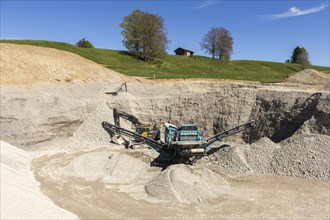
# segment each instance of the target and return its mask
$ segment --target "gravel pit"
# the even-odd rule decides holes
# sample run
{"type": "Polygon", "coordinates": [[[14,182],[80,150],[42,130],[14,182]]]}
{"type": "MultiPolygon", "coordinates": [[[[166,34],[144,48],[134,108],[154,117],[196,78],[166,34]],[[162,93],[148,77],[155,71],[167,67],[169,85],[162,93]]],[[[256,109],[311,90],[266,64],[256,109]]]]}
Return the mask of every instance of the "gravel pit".
{"type": "MultiPolygon", "coordinates": [[[[20,58],[27,66],[12,75],[16,67],[10,64],[14,50],[38,51],[43,49],[23,47],[9,50],[7,45],[6,68],[1,69],[2,80],[1,95],[1,139],[13,144],[33,151],[32,167],[22,158],[15,162],[4,159],[5,166],[12,164],[14,168],[4,171],[5,175],[14,175],[19,165],[31,169],[40,185],[38,189],[58,206],[71,212],[83,219],[171,218],[181,219],[258,218],[329,219],[329,140],[330,130],[328,77],[316,80],[312,83],[303,83],[298,80],[311,81],[307,72],[287,84],[269,84],[226,82],[211,80],[185,80],[148,82],[144,80],[128,82],[128,92],[114,96],[103,94],[104,89],[111,91],[124,79],[98,66],[92,77],[89,71],[77,75],[70,73],[72,81],[66,82],[66,70],[62,62],[49,62],[31,76],[35,78],[21,79],[25,70],[33,70],[38,68],[25,51],[20,58]],[[200,160],[195,166],[173,165],[163,170],[158,167],[150,167],[148,163],[159,155],[148,149],[129,150],[110,144],[108,135],[100,126],[103,120],[112,122],[112,107],[132,113],[143,122],[154,123],[160,126],[169,121],[175,124],[194,122],[207,138],[225,129],[255,119],[256,127],[215,144],[218,150],[214,154],[200,160]],[[53,73],[46,67],[54,65],[58,67],[55,77],[41,85],[33,85],[34,81],[41,83],[53,73]],[[112,86],[108,80],[116,81],[112,86]]],[[[29,201],[29,194],[13,188],[23,194],[16,197],[29,201]]],[[[7,210],[20,208],[5,201],[7,210]]],[[[45,50],[48,54],[56,53],[60,57],[61,51],[45,50]]],[[[27,183],[28,176],[22,176],[18,182],[27,183]]],[[[122,125],[131,130],[130,123],[123,121],[122,125]]],[[[75,56],[70,64],[78,63],[79,57],[75,56]]],[[[34,207],[30,213],[38,213],[38,207],[34,207]]],[[[39,55],[37,62],[45,63],[39,55]]],[[[69,52],[61,57],[70,57],[69,52]]],[[[20,184],[6,184],[13,187],[20,184]]],[[[89,63],[89,68],[96,64],[89,63]]]]}

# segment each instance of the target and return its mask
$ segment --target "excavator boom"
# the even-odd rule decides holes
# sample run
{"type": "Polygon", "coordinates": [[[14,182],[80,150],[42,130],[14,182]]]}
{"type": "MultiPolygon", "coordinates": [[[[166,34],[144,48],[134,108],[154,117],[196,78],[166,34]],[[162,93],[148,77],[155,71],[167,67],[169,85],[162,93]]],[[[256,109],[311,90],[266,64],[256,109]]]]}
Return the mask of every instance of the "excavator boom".
{"type": "Polygon", "coordinates": [[[113,116],[115,125],[120,127],[120,117],[121,117],[131,122],[134,126],[142,124],[136,117],[132,115],[114,108],[113,111],[113,116]]]}

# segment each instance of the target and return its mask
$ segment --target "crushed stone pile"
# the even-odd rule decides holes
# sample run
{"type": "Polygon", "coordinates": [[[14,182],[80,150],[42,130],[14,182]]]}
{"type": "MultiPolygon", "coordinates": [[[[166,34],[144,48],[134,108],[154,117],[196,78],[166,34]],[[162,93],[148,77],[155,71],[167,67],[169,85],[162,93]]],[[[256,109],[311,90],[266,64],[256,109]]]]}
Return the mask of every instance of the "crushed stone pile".
{"type": "Polygon", "coordinates": [[[136,182],[140,177],[142,178],[146,174],[149,167],[147,164],[138,159],[132,157],[126,154],[122,154],[118,152],[100,151],[102,152],[90,152],[82,155],[76,158],[67,165],[63,169],[60,173],[61,173],[67,176],[81,177],[89,181],[94,181],[98,179],[102,179],[102,181],[109,183],[116,183],[123,184],[132,182],[136,182]]]}
{"type": "Polygon", "coordinates": [[[326,86],[330,81],[330,75],[325,73],[320,72],[316,70],[310,69],[306,69],[304,70],[303,70],[290,76],[285,80],[286,82],[303,84],[314,85],[322,85],[326,86]]]}
{"type": "Polygon", "coordinates": [[[207,157],[206,160],[211,161],[218,166],[226,169],[233,172],[244,173],[254,172],[263,173],[271,173],[272,171],[270,164],[272,160],[273,152],[281,147],[273,142],[268,138],[264,137],[250,145],[246,144],[231,143],[230,145],[226,145],[216,153],[207,157]]]}
{"type": "Polygon", "coordinates": [[[229,171],[241,173],[246,173],[252,171],[248,164],[247,163],[245,158],[244,157],[244,148],[248,146],[244,145],[239,145],[235,143],[231,143],[231,145],[226,145],[217,152],[201,159],[201,161],[197,161],[202,164],[205,160],[207,165],[212,164],[225,169],[229,171]]]}
{"type": "Polygon", "coordinates": [[[226,181],[217,174],[206,168],[196,169],[196,167],[190,167],[186,165],[180,164],[170,166],[153,179],[145,186],[145,190],[148,195],[157,199],[162,200],[173,202],[178,201],[184,203],[200,203],[205,202],[209,199],[215,198],[220,196],[219,191],[215,190],[221,188],[223,189],[228,187],[226,181]]]}
{"type": "Polygon", "coordinates": [[[330,164],[329,160],[330,156],[330,150],[329,146],[330,140],[330,136],[324,135],[315,135],[297,134],[285,140],[280,143],[282,147],[278,150],[274,152],[273,159],[271,165],[274,169],[274,174],[281,175],[286,175],[305,178],[314,178],[326,180],[330,180],[330,164]]]}
{"type": "Polygon", "coordinates": [[[112,110],[104,103],[100,103],[97,107],[93,113],[88,116],[82,124],[76,131],[73,135],[72,140],[78,144],[97,144],[101,145],[104,144],[108,144],[110,140],[109,135],[103,128],[101,124],[102,124],[103,121],[111,121],[113,124],[113,120],[112,115],[113,115],[112,110]]]}
{"type": "MultiPolygon", "coordinates": [[[[72,139],[75,143],[85,145],[102,145],[109,144],[110,140],[109,134],[103,129],[102,124],[103,120],[113,124],[114,123],[113,116],[113,108],[118,106],[121,103],[125,103],[125,105],[129,105],[127,100],[134,99],[134,96],[126,92],[117,94],[117,96],[105,95],[101,95],[94,101],[96,106],[97,106],[95,110],[88,116],[77,130],[73,133],[72,139]],[[122,101],[116,105],[112,105],[112,101],[116,103],[117,98],[122,101]]],[[[120,123],[121,127],[128,129],[132,129],[132,123],[128,121],[121,118],[120,123]]],[[[125,109],[120,107],[119,107],[119,109],[125,109]]]]}
{"type": "Polygon", "coordinates": [[[330,164],[329,160],[330,156],[330,150],[329,146],[330,140],[330,136],[317,134],[296,134],[291,137],[277,144],[267,138],[263,138],[250,145],[246,144],[233,144],[229,147],[225,147],[221,149],[213,155],[211,155],[207,158],[212,164],[237,173],[266,173],[278,175],[291,176],[312,179],[330,180],[330,164]]]}
{"type": "Polygon", "coordinates": [[[271,165],[273,159],[273,155],[275,151],[281,148],[281,146],[273,142],[268,138],[261,138],[261,139],[254,143],[250,145],[250,147],[245,150],[245,157],[248,164],[251,169],[252,170],[257,171],[261,173],[270,173],[273,171],[273,167],[271,165]]]}

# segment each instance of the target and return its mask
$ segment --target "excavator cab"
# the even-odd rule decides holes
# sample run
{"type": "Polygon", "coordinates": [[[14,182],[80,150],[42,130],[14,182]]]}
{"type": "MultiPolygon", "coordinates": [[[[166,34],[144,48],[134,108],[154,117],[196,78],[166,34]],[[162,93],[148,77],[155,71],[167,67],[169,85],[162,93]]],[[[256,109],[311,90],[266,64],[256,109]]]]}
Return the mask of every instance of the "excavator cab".
{"type": "Polygon", "coordinates": [[[148,137],[150,132],[150,125],[148,124],[140,124],[142,125],[137,125],[135,126],[136,130],[136,134],[137,133],[144,137],[148,137]]]}
{"type": "Polygon", "coordinates": [[[150,124],[144,124],[140,122],[138,118],[133,115],[127,113],[118,109],[114,108],[113,110],[113,114],[114,122],[116,126],[120,127],[120,117],[131,122],[135,128],[135,132],[140,135],[144,137],[150,138],[157,141],[160,140],[160,131],[158,127],[156,127],[156,124],[152,129],[150,124]]]}

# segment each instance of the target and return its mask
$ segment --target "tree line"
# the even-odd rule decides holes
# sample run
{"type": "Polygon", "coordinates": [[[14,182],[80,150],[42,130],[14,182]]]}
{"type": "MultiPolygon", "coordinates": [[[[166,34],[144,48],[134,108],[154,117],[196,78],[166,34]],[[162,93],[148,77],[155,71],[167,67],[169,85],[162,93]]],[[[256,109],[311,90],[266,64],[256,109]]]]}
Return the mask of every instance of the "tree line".
{"type": "MultiPolygon", "coordinates": [[[[119,26],[124,29],[121,33],[123,37],[123,44],[130,52],[133,55],[139,59],[146,61],[151,61],[157,59],[162,59],[167,54],[166,51],[168,48],[169,41],[167,36],[167,32],[164,26],[164,20],[161,16],[139,10],[133,10],[130,14],[123,18],[119,26]]],[[[213,27],[202,37],[200,44],[201,49],[212,56],[213,59],[217,58],[220,60],[230,60],[233,52],[233,39],[229,31],[223,27],[213,27]]],[[[308,53],[306,49],[298,46],[293,50],[291,58],[286,61],[288,63],[296,63],[301,64],[303,69],[310,65],[308,53]]],[[[88,40],[84,38],[75,44],[78,46],[85,48],[95,48],[88,40]]]]}

